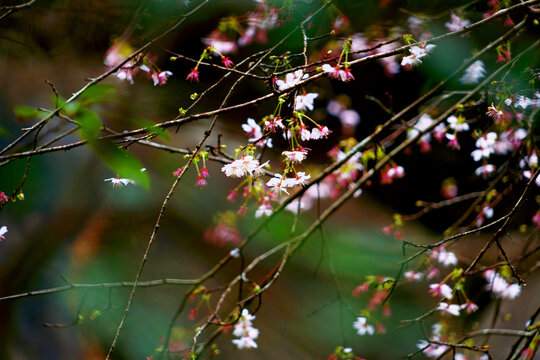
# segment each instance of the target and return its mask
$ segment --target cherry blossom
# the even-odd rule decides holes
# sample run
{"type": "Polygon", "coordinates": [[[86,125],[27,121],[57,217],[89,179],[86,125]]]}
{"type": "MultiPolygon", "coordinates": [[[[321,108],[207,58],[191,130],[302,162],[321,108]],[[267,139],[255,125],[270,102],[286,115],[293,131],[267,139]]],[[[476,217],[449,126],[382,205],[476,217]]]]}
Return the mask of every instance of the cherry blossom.
{"type": "Polygon", "coordinates": [[[154,86],[166,84],[169,77],[173,75],[174,74],[170,71],[162,71],[158,73],[152,72],[151,76],[154,83],[154,86]]]}
{"type": "Polygon", "coordinates": [[[192,82],[199,82],[199,72],[197,68],[193,68],[189,74],[187,75],[186,80],[188,80],[192,82]]]}
{"type": "Polygon", "coordinates": [[[486,286],[486,290],[491,291],[496,297],[512,299],[520,295],[521,291],[521,287],[517,284],[510,284],[499,274],[493,270],[488,270],[483,273],[484,277],[488,283],[486,286]]]}
{"type": "Polygon", "coordinates": [[[246,124],[242,124],[242,129],[246,132],[249,137],[251,137],[247,140],[251,142],[261,139],[263,135],[261,127],[260,127],[254,119],[250,118],[248,118],[246,124]]]}
{"type": "Polygon", "coordinates": [[[494,165],[490,164],[484,164],[475,170],[475,174],[479,176],[481,176],[485,178],[492,174],[495,170],[496,168],[494,165]]]}
{"type": "Polygon", "coordinates": [[[235,42],[224,39],[213,38],[213,36],[220,36],[220,33],[210,34],[210,36],[203,39],[203,43],[208,46],[211,47],[220,53],[226,55],[237,51],[238,48],[235,42]]]}
{"type": "Polygon", "coordinates": [[[447,299],[451,299],[453,295],[452,294],[452,290],[449,286],[445,284],[441,284],[437,283],[438,284],[432,284],[428,287],[430,287],[429,293],[434,296],[441,296],[446,298],[447,299]]]}
{"type": "Polygon", "coordinates": [[[410,68],[421,63],[421,59],[429,54],[433,49],[436,46],[432,44],[426,44],[425,43],[421,44],[412,46],[409,50],[411,55],[403,57],[401,65],[406,68],[410,68]]]}
{"type": "Polygon", "coordinates": [[[485,76],[486,71],[484,67],[484,63],[481,60],[477,60],[466,69],[464,74],[462,78],[460,80],[461,83],[466,84],[474,84],[478,83],[479,80],[485,76]]]}
{"type": "Polygon", "coordinates": [[[223,65],[227,68],[230,68],[234,66],[233,60],[232,62],[228,57],[222,57],[221,62],[222,60],[223,65]]]}
{"type": "Polygon", "coordinates": [[[500,121],[503,115],[503,112],[500,110],[492,103],[491,106],[488,107],[488,111],[485,114],[493,118],[496,122],[500,121]]]}
{"type": "Polygon", "coordinates": [[[495,152],[494,146],[497,139],[497,134],[494,132],[490,132],[478,138],[476,142],[476,147],[479,149],[472,151],[471,155],[475,161],[479,161],[483,158],[488,158],[491,154],[495,152]]]}
{"type": "Polygon", "coordinates": [[[240,159],[236,160],[229,164],[224,165],[221,170],[226,176],[231,177],[241,177],[247,175],[259,174],[262,172],[263,168],[267,163],[260,165],[258,160],[253,158],[253,156],[249,155],[247,156],[242,156],[240,159]]]}
{"type": "Polygon", "coordinates": [[[356,318],[358,319],[353,323],[353,327],[357,330],[358,335],[362,336],[367,334],[369,335],[373,335],[375,331],[375,328],[371,325],[367,324],[367,320],[366,317],[361,316],[356,318]]]}
{"type": "MultiPolygon", "coordinates": [[[[285,80],[279,80],[279,78],[276,82],[276,86],[277,85],[279,90],[285,90],[294,86],[298,83],[304,78],[304,74],[302,70],[297,70],[293,73],[287,73],[285,77],[285,80]]],[[[307,73],[306,76],[307,78],[307,73]]]]}
{"type": "Polygon", "coordinates": [[[405,280],[406,279],[412,281],[418,281],[422,280],[423,276],[423,274],[419,272],[415,271],[408,271],[404,273],[405,280]]]}
{"type": "Polygon", "coordinates": [[[279,117],[271,117],[270,119],[265,121],[265,130],[272,131],[270,132],[274,132],[278,129],[284,129],[284,126],[281,118],[279,117]]]}
{"type": "Polygon", "coordinates": [[[461,308],[465,310],[467,313],[471,313],[476,311],[478,310],[478,306],[474,303],[470,301],[465,302],[467,303],[461,305],[461,308]]]}
{"type": "Polygon", "coordinates": [[[296,96],[295,103],[295,110],[299,111],[304,110],[313,110],[314,108],[314,99],[318,97],[318,93],[309,93],[305,94],[296,96]]]}
{"type": "Polygon", "coordinates": [[[310,135],[310,139],[315,140],[326,138],[331,132],[326,126],[320,126],[318,127],[314,127],[311,132],[310,135]]]}
{"type": "Polygon", "coordinates": [[[459,305],[455,304],[450,304],[443,302],[441,302],[436,309],[444,313],[449,314],[454,316],[458,316],[460,315],[460,311],[461,309],[459,305]]]}
{"type": "Polygon", "coordinates": [[[438,248],[433,250],[430,255],[431,258],[437,260],[437,261],[445,266],[453,265],[457,265],[457,258],[454,253],[447,251],[444,247],[440,247],[438,248]]]}
{"type": "Polygon", "coordinates": [[[233,336],[240,338],[238,339],[233,339],[232,341],[239,349],[243,349],[258,348],[257,344],[255,341],[259,334],[259,330],[252,326],[252,322],[255,318],[255,316],[250,314],[247,309],[243,309],[241,315],[238,320],[234,327],[233,336]]]}
{"type": "Polygon", "coordinates": [[[469,124],[466,123],[462,117],[457,117],[453,115],[447,118],[447,119],[450,129],[454,130],[457,132],[468,131],[469,129],[469,124]]]}
{"type": "Polygon", "coordinates": [[[266,184],[271,190],[272,191],[278,194],[284,193],[288,194],[287,188],[295,185],[293,181],[293,183],[283,175],[277,173],[274,177],[269,180],[266,184]]]}
{"type": "Polygon", "coordinates": [[[445,345],[440,345],[429,343],[430,342],[424,340],[420,340],[417,346],[419,349],[423,349],[423,353],[428,357],[431,358],[438,358],[448,350],[449,350],[449,347],[445,345]]]}
{"type": "Polygon", "coordinates": [[[322,70],[326,73],[327,73],[330,78],[339,79],[341,78],[341,70],[338,66],[334,66],[334,67],[328,64],[324,64],[322,67],[322,70]]]}
{"type": "Polygon", "coordinates": [[[112,186],[114,187],[118,187],[125,186],[129,184],[135,184],[135,181],[131,180],[132,179],[120,178],[109,178],[104,180],[106,182],[111,182],[112,186]]]}
{"type": "Polygon", "coordinates": [[[310,197],[306,196],[303,196],[300,200],[296,199],[290,202],[284,209],[294,214],[296,214],[300,212],[305,210],[309,210],[312,206],[312,202],[310,197]]]}
{"type": "MultiPolygon", "coordinates": [[[[434,120],[427,114],[422,114],[422,115],[414,125],[413,128],[409,129],[407,135],[408,139],[416,138],[420,133],[425,131],[426,130],[433,124],[434,120]]],[[[423,135],[422,136],[420,140],[422,141],[429,142],[430,138],[430,135],[431,134],[427,133],[423,135]]]]}
{"type": "Polygon", "coordinates": [[[295,163],[299,163],[303,161],[306,157],[307,155],[307,149],[303,148],[300,148],[294,151],[283,151],[282,153],[290,162],[295,163]]]}
{"type": "Polygon", "coordinates": [[[273,211],[272,206],[268,203],[262,203],[257,209],[255,213],[255,217],[258,218],[265,216],[269,216],[272,215],[273,211]]]}
{"type": "Polygon", "coordinates": [[[450,22],[445,23],[446,28],[450,31],[453,32],[459,31],[464,29],[465,27],[470,25],[470,21],[465,19],[460,18],[460,17],[453,13],[451,13],[450,16],[450,22]]]}
{"type": "Polygon", "coordinates": [[[7,226],[4,226],[0,227],[0,241],[5,239],[4,235],[8,233],[8,229],[7,226]]]}

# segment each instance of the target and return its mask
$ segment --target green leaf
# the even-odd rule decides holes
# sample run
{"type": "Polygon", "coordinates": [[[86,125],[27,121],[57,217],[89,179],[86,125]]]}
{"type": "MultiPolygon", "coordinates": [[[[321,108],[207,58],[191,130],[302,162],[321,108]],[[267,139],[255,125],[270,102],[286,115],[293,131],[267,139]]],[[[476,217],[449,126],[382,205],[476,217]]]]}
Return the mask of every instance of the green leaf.
{"type": "Polygon", "coordinates": [[[19,105],[14,108],[14,112],[17,117],[17,118],[21,119],[26,120],[37,117],[39,115],[39,111],[36,109],[29,106],[23,105],[19,105]]]}
{"type": "Polygon", "coordinates": [[[89,88],[81,95],[79,99],[87,106],[97,103],[113,100],[116,92],[116,88],[112,85],[102,84],[98,84],[89,88]]]}
{"type": "Polygon", "coordinates": [[[93,140],[89,144],[95,152],[111,170],[117,174],[122,178],[125,178],[133,180],[147,190],[149,187],[149,179],[147,173],[141,171],[142,165],[137,158],[127,151],[119,149],[116,145],[106,141],[93,140]]]}
{"type": "Polygon", "coordinates": [[[11,135],[10,132],[3,127],[0,126],[0,137],[6,137],[6,138],[10,136],[11,135]]]}
{"type": "Polygon", "coordinates": [[[88,141],[96,138],[98,134],[102,127],[102,123],[97,114],[93,112],[88,110],[83,110],[75,119],[80,126],[80,133],[82,138],[88,141]]]}
{"type": "Polygon", "coordinates": [[[75,101],[72,102],[61,105],[63,106],[63,107],[68,116],[75,117],[79,111],[82,107],[81,104],[75,101]]]}

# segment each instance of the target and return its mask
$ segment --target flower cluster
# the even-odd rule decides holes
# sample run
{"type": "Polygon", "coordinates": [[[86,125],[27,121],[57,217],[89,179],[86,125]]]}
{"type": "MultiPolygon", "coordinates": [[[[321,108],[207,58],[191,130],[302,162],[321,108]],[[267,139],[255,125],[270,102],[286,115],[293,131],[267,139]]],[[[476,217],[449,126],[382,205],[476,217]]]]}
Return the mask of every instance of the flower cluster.
{"type": "MultiPolygon", "coordinates": [[[[154,56],[147,54],[143,56],[140,55],[128,61],[117,70],[115,74],[116,77],[121,80],[125,80],[132,84],[134,83],[134,76],[140,71],[144,71],[153,82],[154,86],[167,84],[168,78],[174,74],[169,71],[163,71],[158,68],[154,61],[154,56]]],[[[114,68],[122,63],[130,56],[135,53],[135,49],[130,46],[126,41],[117,39],[109,49],[105,55],[104,64],[110,69],[114,68]]]]}
{"type": "Polygon", "coordinates": [[[486,290],[491,291],[495,297],[502,298],[513,299],[518,296],[521,292],[521,287],[517,284],[509,284],[500,274],[493,270],[488,270],[483,273],[484,277],[488,283],[486,286],[486,290]]]}
{"type": "Polygon", "coordinates": [[[432,44],[418,43],[420,44],[412,46],[409,50],[411,55],[403,57],[401,64],[405,69],[409,69],[414,66],[422,63],[421,59],[428,55],[436,46],[432,44]]]}
{"type": "Polygon", "coordinates": [[[238,347],[238,349],[244,349],[257,348],[258,346],[255,341],[259,334],[259,330],[252,326],[252,322],[255,318],[255,316],[250,314],[247,309],[243,309],[241,314],[237,322],[234,327],[233,335],[239,339],[233,339],[232,343],[238,347]]]}

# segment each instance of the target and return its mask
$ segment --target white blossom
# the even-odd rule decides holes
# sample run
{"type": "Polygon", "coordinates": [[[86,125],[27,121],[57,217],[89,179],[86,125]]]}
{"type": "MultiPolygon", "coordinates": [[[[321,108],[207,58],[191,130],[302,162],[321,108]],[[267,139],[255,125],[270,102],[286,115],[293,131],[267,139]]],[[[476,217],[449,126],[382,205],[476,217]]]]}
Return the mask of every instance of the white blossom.
{"type": "Polygon", "coordinates": [[[449,127],[457,132],[468,131],[469,129],[469,124],[463,121],[459,118],[453,115],[447,118],[447,122],[449,123],[449,127]]]}
{"type": "Polygon", "coordinates": [[[518,296],[521,292],[521,287],[517,284],[510,284],[499,274],[493,270],[486,270],[483,275],[488,283],[486,290],[490,291],[497,297],[504,298],[513,299],[518,296]]]}
{"type": "Polygon", "coordinates": [[[358,335],[363,335],[367,334],[369,335],[373,335],[375,331],[375,328],[371,325],[367,324],[367,320],[366,317],[357,317],[357,320],[353,323],[353,327],[357,330],[358,335]]]}
{"type": "Polygon", "coordinates": [[[300,95],[296,96],[295,103],[295,110],[299,111],[304,110],[313,110],[314,108],[314,99],[318,97],[318,93],[306,93],[308,94],[300,95]]]}
{"type": "Polygon", "coordinates": [[[131,180],[132,179],[120,178],[110,178],[103,180],[106,182],[111,182],[112,186],[115,187],[125,186],[129,184],[135,184],[135,181],[131,180]]]}
{"type": "Polygon", "coordinates": [[[9,232],[8,231],[8,230],[7,226],[4,226],[0,227],[0,239],[3,240],[5,239],[4,235],[9,232]]]}
{"type": "Polygon", "coordinates": [[[480,60],[477,60],[466,69],[464,74],[462,78],[460,80],[461,83],[466,84],[474,84],[478,83],[479,79],[483,78],[485,75],[486,71],[484,67],[484,63],[480,60]]]}
{"type": "Polygon", "coordinates": [[[240,349],[244,349],[257,348],[257,344],[255,341],[259,334],[259,330],[252,326],[252,322],[255,318],[255,316],[250,314],[247,309],[243,309],[240,317],[234,327],[233,334],[234,336],[240,339],[233,339],[232,342],[234,344],[240,349]]]}
{"type": "Polygon", "coordinates": [[[249,137],[251,137],[247,140],[251,142],[261,139],[263,135],[261,127],[257,124],[255,120],[251,118],[247,118],[247,124],[242,124],[242,129],[246,132],[249,137]]]}
{"type": "Polygon", "coordinates": [[[470,25],[470,21],[466,19],[463,19],[451,12],[450,17],[450,22],[445,23],[446,28],[450,31],[453,32],[459,31],[463,29],[467,26],[470,25]]]}
{"type": "Polygon", "coordinates": [[[265,216],[269,216],[272,215],[273,211],[271,204],[265,203],[259,206],[255,213],[255,217],[258,218],[265,216]]]}
{"type": "Polygon", "coordinates": [[[292,87],[298,83],[304,78],[304,74],[302,70],[297,70],[293,73],[287,73],[285,79],[286,80],[279,80],[279,78],[276,82],[277,85],[279,90],[284,90],[288,88],[292,87]]]}
{"type": "Polygon", "coordinates": [[[443,302],[441,302],[436,309],[444,313],[450,314],[455,316],[459,316],[460,315],[460,311],[461,309],[459,305],[455,304],[450,304],[443,302]]]}
{"type": "Polygon", "coordinates": [[[247,175],[259,175],[264,171],[263,167],[267,165],[267,162],[259,166],[259,161],[249,154],[248,156],[242,156],[240,159],[236,160],[229,164],[224,165],[221,170],[223,172],[229,177],[241,177],[247,175]]]}
{"type": "Polygon", "coordinates": [[[409,50],[411,55],[403,57],[401,64],[404,67],[410,67],[422,63],[421,59],[429,54],[436,45],[430,44],[422,44],[419,46],[412,46],[409,50]]]}
{"type": "Polygon", "coordinates": [[[298,150],[296,151],[283,151],[282,153],[287,159],[293,163],[299,163],[303,161],[306,157],[307,155],[307,151],[305,150],[298,150]]]}

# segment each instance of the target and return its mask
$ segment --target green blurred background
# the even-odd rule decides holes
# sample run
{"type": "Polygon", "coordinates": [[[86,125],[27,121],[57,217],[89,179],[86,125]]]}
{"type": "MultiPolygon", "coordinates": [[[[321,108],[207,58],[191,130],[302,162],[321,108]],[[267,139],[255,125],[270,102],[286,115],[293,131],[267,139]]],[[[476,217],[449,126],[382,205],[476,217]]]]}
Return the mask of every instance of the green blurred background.
{"type": "MultiPolygon", "coordinates": [[[[0,245],[0,296],[65,284],[63,279],[79,283],[132,281],[163,200],[174,179],[170,173],[185,163],[182,157],[135,145],[130,148],[147,170],[151,185],[149,191],[137,186],[114,189],[104,179],[116,176],[86,147],[34,157],[24,189],[25,200],[10,203],[0,210],[0,224],[9,226],[8,236],[0,245]]],[[[51,82],[64,99],[85,84],[85,78],[104,73],[103,58],[113,39],[123,34],[138,6],[139,1],[103,0],[80,1],[55,0],[37,1],[34,6],[0,21],[0,125],[11,134],[0,140],[0,148],[16,137],[20,128],[34,123],[15,118],[13,108],[17,105],[52,108],[53,93],[44,80],[51,82]]],[[[393,316],[385,321],[387,334],[360,338],[351,327],[355,317],[335,302],[324,306],[336,297],[327,260],[322,260],[322,243],[318,233],[313,235],[284,271],[277,283],[266,293],[254,324],[260,331],[259,350],[235,351],[228,334],[216,341],[224,359],[326,359],[337,345],[352,346],[357,354],[368,359],[396,359],[416,349],[415,343],[423,335],[418,327],[395,329],[400,319],[416,317],[435,304],[426,294],[426,283],[398,289],[391,301],[393,316]]],[[[395,276],[402,256],[401,244],[380,230],[392,222],[393,212],[413,212],[415,200],[438,201],[441,181],[453,175],[458,181],[461,193],[483,189],[485,182],[470,176],[475,166],[467,153],[458,155],[441,147],[427,155],[403,155],[398,161],[406,162],[407,178],[388,187],[374,186],[339,210],[326,226],[327,244],[345,300],[359,313],[366,305],[368,297],[354,298],[349,294],[368,275],[395,276]]],[[[103,359],[124,309],[129,289],[74,290],[61,293],[0,302],[0,359],[103,359]],[[80,306],[83,322],[64,328],[43,327],[43,323],[72,323],[80,306]],[[110,301],[111,307],[92,320],[93,311],[106,309],[110,301]]],[[[160,122],[174,118],[180,108],[190,106],[189,94],[202,91],[220,75],[208,69],[201,73],[201,84],[191,84],[183,81],[192,64],[169,61],[165,48],[195,57],[204,49],[200,39],[210,33],[224,16],[244,14],[252,9],[253,1],[212,1],[177,31],[150,49],[161,68],[175,73],[166,86],[154,88],[149,81],[137,77],[133,86],[112,78],[104,81],[116,90],[106,100],[91,108],[113,129],[136,128],[141,121],[160,122]]],[[[233,248],[219,247],[202,240],[216,213],[237,208],[224,199],[237,182],[222,175],[219,164],[209,164],[209,186],[203,190],[196,189],[194,171],[189,172],[171,200],[142,279],[199,277],[233,248]]],[[[495,25],[469,39],[458,38],[441,46],[421,72],[402,73],[388,79],[378,63],[368,64],[354,71],[358,81],[350,85],[323,82],[313,85],[312,91],[321,91],[314,117],[325,118],[326,100],[346,92],[363,119],[356,136],[366,135],[388,115],[363,96],[391,97],[394,109],[400,109],[446,75],[476,48],[501,32],[495,25]]],[[[144,359],[158,347],[186,288],[179,285],[139,289],[113,358],[118,359],[144,359]]],[[[408,17],[397,8],[435,12],[459,2],[400,1],[380,10],[376,1],[339,1],[335,5],[351,17],[356,32],[377,25],[384,30],[408,17]]],[[[167,27],[193,3],[148,0],[144,5],[130,39],[136,47],[167,27]]],[[[221,117],[213,134],[222,133],[229,150],[247,141],[239,126],[250,116],[258,119],[273,110],[274,103],[265,104],[221,117]]],[[[420,243],[439,239],[437,232],[449,226],[449,219],[464,210],[459,206],[405,226],[405,237],[420,243]]],[[[289,238],[292,216],[280,216],[245,249],[248,260],[289,238]]],[[[295,1],[286,25],[270,32],[268,44],[255,44],[232,56],[234,62],[277,41],[306,15],[321,5],[315,1],[295,1]]],[[[174,146],[193,148],[209,122],[203,120],[170,132],[170,140],[158,140],[174,146]]],[[[18,160],[0,168],[0,191],[10,192],[17,187],[27,162],[18,160]]],[[[176,332],[178,346],[189,345],[192,332],[204,319],[204,306],[195,321],[186,318],[193,301],[179,319],[176,332]]],[[[314,160],[327,164],[326,153],[341,137],[337,119],[328,117],[325,123],[335,131],[330,142],[312,151],[314,160]]],[[[234,104],[266,92],[264,84],[250,80],[242,84],[233,98],[234,104]]],[[[233,263],[208,282],[208,288],[221,286],[238,273],[239,263],[233,263]]],[[[310,24],[314,35],[328,32],[335,9],[310,24]]],[[[457,249],[459,257],[465,260],[486,238],[479,235],[457,249]]],[[[244,237],[258,224],[251,209],[238,225],[244,237]]],[[[259,279],[276,265],[277,255],[263,262],[252,274],[259,279]]],[[[534,307],[534,289],[526,289],[517,306],[534,307]]],[[[316,219],[316,212],[308,212],[299,219],[298,234],[316,219]]],[[[209,96],[196,110],[217,108],[220,96],[209,96]]],[[[277,51],[297,51],[301,45],[297,36],[277,51]]],[[[518,328],[527,316],[526,312],[511,319],[518,328]]],[[[268,159],[277,161],[280,150],[276,150],[268,159]]],[[[74,134],[62,143],[78,140],[74,134]]],[[[489,308],[472,320],[481,320],[489,308]]],[[[492,68],[494,57],[485,62],[492,68]]],[[[442,31],[443,18],[436,25],[442,31]]]]}

